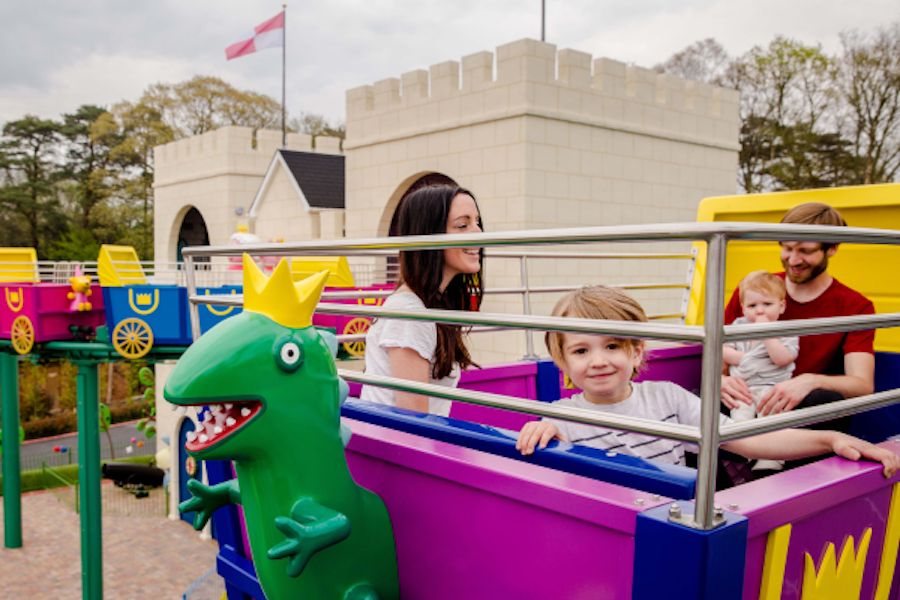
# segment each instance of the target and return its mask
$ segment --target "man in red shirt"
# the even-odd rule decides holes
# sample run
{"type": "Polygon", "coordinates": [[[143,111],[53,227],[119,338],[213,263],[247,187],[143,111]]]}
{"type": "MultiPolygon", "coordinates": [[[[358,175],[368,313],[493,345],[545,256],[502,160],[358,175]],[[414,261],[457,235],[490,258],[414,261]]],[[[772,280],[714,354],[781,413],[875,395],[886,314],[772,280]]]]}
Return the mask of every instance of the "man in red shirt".
{"type": "MultiPolygon", "coordinates": [[[[778,413],[872,393],[874,389],[874,330],[801,336],[793,379],[776,384],[760,401],[757,412],[762,415],[778,413]]],[[[828,262],[838,250],[838,245],[815,242],[786,242],[781,242],[781,260],[786,272],[776,274],[786,279],[786,310],[780,320],[802,319],[871,314],[875,313],[872,301],[841,283],[827,273],[828,262]]],[[[792,209],[781,219],[783,223],[847,226],[839,211],[821,203],[806,203],[792,209]]],[[[722,376],[722,403],[730,409],[742,402],[749,404],[753,401],[748,385],[739,377],[722,376]]],[[[736,289],[725,311],[725,323],[729,324],[743,314],[736,289]]],[[[825,424],[828,429],[849,429],[848,417],[825,424]]]]}

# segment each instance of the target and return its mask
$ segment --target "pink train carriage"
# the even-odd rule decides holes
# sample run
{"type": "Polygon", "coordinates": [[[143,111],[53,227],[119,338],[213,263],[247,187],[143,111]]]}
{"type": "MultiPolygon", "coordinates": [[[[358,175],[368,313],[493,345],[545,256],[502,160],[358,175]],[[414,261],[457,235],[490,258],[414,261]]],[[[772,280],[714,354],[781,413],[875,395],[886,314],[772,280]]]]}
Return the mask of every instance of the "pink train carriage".
{"type": "Polygon", "coordinates": [[[97,328],[105,324],[103,296],[97,287],[91,285],[93,278],[84,274],[82,265],[75,263],[55,263],[45,270],[38,262],[34,248],[0,248],[0,294],[3,300],[0,310],[0,338],[10,340],[15,351],[20,354],[28,354],[36,343],[65,340],[93,338],[97,328]]]}

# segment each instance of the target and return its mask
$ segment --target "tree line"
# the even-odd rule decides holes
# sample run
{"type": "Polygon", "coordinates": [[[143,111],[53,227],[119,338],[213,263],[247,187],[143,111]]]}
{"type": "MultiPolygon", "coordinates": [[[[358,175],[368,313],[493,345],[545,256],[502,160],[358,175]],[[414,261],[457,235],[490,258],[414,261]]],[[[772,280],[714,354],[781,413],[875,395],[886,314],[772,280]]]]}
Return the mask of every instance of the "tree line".
{"type": "Polygon", "coordinates": [[[895,182],[900,170],[900,22],[866,33],[853,30],[841,33],[841,51],[833,55],[823,52],[821,45],[810,45],[778,35],[766,46],[757,46],[740,56],[729,56],[722,46],[712,38],[695,43],[654,67],[657,71],[739,90],[741,94],[740,152],[737,176],[738,188],[747,193],[895,182]]]}
{"type": "MultiPolygon", "coordinates": [[[[41,260],[96,260],[101,243],[132,245],[143,260],[153,260],[153,147],[229,125],[280,130],[282,116],[280,103],[271,97],[251,91],[239,90],[215,77],[199,76],[178,84],[151,84],[137,101],[123,101],[108,108],[86,104],[54,121],[30,115],[4,124],[0,141],[0,247],[25,246],[35,247],[41,260]]],[[[298,118],[288,118],[288,131],[344,138],[344,124],[333,124],[320,115],[302,112],[298,118]]]]}

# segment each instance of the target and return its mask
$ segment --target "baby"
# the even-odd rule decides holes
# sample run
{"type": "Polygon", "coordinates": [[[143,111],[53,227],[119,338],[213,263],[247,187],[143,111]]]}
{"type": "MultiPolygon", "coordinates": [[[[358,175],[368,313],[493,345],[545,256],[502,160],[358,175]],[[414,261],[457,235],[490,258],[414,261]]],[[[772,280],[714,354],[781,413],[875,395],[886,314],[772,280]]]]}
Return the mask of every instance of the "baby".
{"type": "MultiPolygon", "coordinates": [[[[729,412],[734,421],[745,421],[755,418],[760,400],[776,384],[790,379],[794,370],[794,362],[799,352],[799,337],[792,336],[759,340],[747,340],[726,343],[723,351],[724,361],[729,367],[729,375],[739,377],[747,383],[754,400],[752,404],[741,404],[729,412]]],[[[784,280],[764,270],[749,273],[739,284],[739,296],[744,316],[734,320],[735,324],[776,322],[786,309],[786,293],[784,280]]],[[[758,461],[753,470],[781,470],[784,466],[782,461],[758,461]]]]}
{"type": "MultiPolygon", "coordinates": [[[[699,427],[701,408],[700,399],[674,383],[656,381],[632,382],[643,362],[644,341],[615,338],[599,335],[548,332],[545,341],[556,364],[583,393],[558,401],[554,404],[699,427]]],[[[791,460],[833,452],[850,460],[865,458],[882,463],[884,476],[891,477],[900,467],[900,459],[892,452],[839,432],[787,429],[721,444],[723,448],[749,458],[791,460]]],[[[535,447],[544,448],[553,439],[591,446],[599,449],[677,464],[684,465],[684,444],[678,440],[663,439],[625,431],[617,431],[584,424],[551,419],[527,423],[519,435],[516,448],[524,455],[532,454],[535,447]]],[[[605,286],[590,286],[569,293],[558,302],[553,312],[553,316],[647,322],[642,306],[621,290],[605,286]]],[[[732,422],[726,415],[720,415],[721,423],[732,422]]]]}

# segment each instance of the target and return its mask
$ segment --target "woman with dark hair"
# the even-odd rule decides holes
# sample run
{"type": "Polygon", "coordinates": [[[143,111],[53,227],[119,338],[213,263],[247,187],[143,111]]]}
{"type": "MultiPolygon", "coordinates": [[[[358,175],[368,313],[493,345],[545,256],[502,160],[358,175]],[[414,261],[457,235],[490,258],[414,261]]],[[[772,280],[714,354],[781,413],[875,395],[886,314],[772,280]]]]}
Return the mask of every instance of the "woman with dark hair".
{"type": "MultiPolygon", "coordinates": [[[[366,373],[455,387],[459,381],[460,370],[474,364],[464,342],[461,327],[422,321],[390,319],[377,319],[366,336],[366,373]]],[[[478,248],[453,248],[440,250],[400,251],[400,277],[396,290],[383,304],[385,309],[404,310],[440,309],[477,311],[480,307],[483,290],[482,275],[482,250],[478,248]]],[[[472,193],[457,186],[440,185],[421,188],[408,196],[399,207],[398,236],[466,233],[482,232],[480,213],[472,193]]],[[[449,416],[451,401],[371,386],[364,386],[360,398],[370,401],[445,416],[449,416]]]]}

